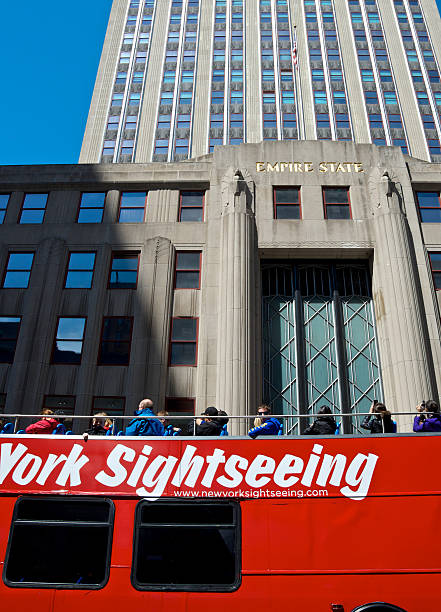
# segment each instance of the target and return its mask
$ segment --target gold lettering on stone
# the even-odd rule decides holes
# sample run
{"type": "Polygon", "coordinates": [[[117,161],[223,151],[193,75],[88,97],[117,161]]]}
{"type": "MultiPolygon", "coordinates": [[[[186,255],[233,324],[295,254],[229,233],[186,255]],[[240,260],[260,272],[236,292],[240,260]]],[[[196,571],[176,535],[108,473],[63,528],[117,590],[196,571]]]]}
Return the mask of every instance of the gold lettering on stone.
{"type": "Polygon", "coordinates": [[[256,171],[259,172],[264,172],[265,170],[265,162],[256,162],[256,171]]]}
{"type": "Polygon", "coordinates": [[[353,173],[364,173],[363,164],[360,162],[350,162],[346,161],[342,162],[336,161],[321,161],[316,168],[313,162],[285,161],[276,161],[273,163],[266,161],[256,162],[256,172],[283,172],[287,171],[291,173],[310,173],[316,170],[320,173],[353,173]]]}

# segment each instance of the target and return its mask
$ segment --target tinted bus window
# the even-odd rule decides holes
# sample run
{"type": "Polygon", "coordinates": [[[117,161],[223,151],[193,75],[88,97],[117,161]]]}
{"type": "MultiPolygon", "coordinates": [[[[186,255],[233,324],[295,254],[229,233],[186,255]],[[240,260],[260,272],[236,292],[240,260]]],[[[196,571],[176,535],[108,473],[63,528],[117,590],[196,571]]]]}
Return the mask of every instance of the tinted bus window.
{"type": "Polygon", "coordinates": [[[134,549],[132,569],[132,583],[138,590],[213,591],[232,591],[239,587],[241,562],[240,547],[240,506],[237,502],[213,503],[195,501],[175,502],[154,502],[142,501],[136,507],[134,549]]]}
{"type": "Polygon", "coordinates": [[[8,586],[15,587],[80,588],[93,589],[102,588],[108,580],[114,515],[114,504],[109,500],[102,500],[78,498],[46,498],[20,498],[16,503],[11,528],[3,578],[8,586]]]}

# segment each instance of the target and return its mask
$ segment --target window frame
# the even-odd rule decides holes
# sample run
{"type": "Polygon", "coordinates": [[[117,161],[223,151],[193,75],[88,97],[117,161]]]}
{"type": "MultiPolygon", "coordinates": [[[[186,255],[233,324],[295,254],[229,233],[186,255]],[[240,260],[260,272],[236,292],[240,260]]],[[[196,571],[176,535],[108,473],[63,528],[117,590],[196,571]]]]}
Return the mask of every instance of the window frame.
{"type": "Polygon", "coordinates": [[[432,255],[439,255],[441,258],[441,251],[428,251],[428,255],[432,276],[433,285],[435,292],[441,291],[441,268],[440,270],[436,270],[434,269],[432,259],[432,255]],[[439,274],[440,276],[440,285],[438,288],[435,279],[435,274],[439,274]]]}
{"type": "MultiPolygon", "coordinates": [[[[108,497],[72,496],[67,497],[50,495],[46,496],[37,495],[39,496],[21,495],[15,502],[10,526],[2,577],[4,584],[11,588],[57,589],[68,590],[101,590],[107,585],[110,575],[111,560],[113,545],[113,538],[115,519],[115,505],[112,499],[108,497]],[[105,574],[103,582],[96,585],[88,584],[66,583],[49,583],[35,582],[31,583],[19,582],[13,582],[7,579],[6,575],[12,543],[14,528],[17,520],[18,509],[21,502],[29,499],[43,499],[47,502],[49,501],[64,502],[69,501],[74,503],[85,502],[89,501],[94,502],[98,500],[107,503],[109,508],[107,549],[105,567],[105,574]]],[[[67,524],[75,524],[92,525],[94,521],[57,521],[58,525],[67,524]]],[[[37,523],[35,519],[28,522],[37,523]]],[[[42,520],[37,522],[41,524],[42,520]]],[[[103,525],[107,523],[102,522],[103,525]]]]}
{"type": "Polygon", "coordinates": [[[141,252],[139,251],[112,251],[109,269],[108,280],[107,285],[107,289],[112,290],[136,290],[138,286],[139,272],[141,252]],[[113,262],[115,258],[126,259],[135,258],[136,255],[137,260],[136,279],[135,286],[131,287],[111,287],[111,279],[113,262]]]}
{"type": "Polygon", "coordinates": [[[302,220],[301,191],[301,187],[293,185],[294,186],[273,186],[273,220],[290,221],[298,221],[302,220]],[[291,202],[281,203],[277,204],[276,193],[278,191],[285,191],[292,190],[297,188],[298,194],[298,203],[291,202]],[[299,211],[299,218],[286,218],[277,216],[277,206],[287,206],[297,206],[299,211]]]}
{"type": "Polygon", "coordinates": [[[25,192],[23,195],[18,220],[18,224],[29,225],[40,225],[44,223],[49,197],[49,191],[47,192],[25,192]],[[46,200],[44,208],[24,208],[25,203],[27,195],[46,195],[46,200]],[[39,211],[44,211],[42,216],[41,221],[33,222],[22,222],[23,212],[28,210],[39,211]]]}
{"type": "Polygon", "coordinates": [[[175,255],[174,279],[173,284],[173,290],[200,290],[201,286],[201,280],[202,258],[202,251],[196,250],[181,250],[177,249],[175,255]],[[177,287],[176,284],[177,276],[178,272],[194,272],[198,271],[198,287],[177,287]],[[178,269],[178,256],[183,253],[188,254],[199,254],[199,268],[193,270],[188,268],[178,269]]]}
{"type": "Polygon", "coordinates": [[[189,223],[204,223],[205,219],[205,204],[206,190],[194,190],[188,189],[190,190],[179,190],[179,195],[178,222],[189,223]],[[197,193],[202,195],[202,202],[201,206],[188,206],[182,207],[182,195],[187,193],[197,193]],[[183,221],[181,218],[183,208],[186,209],[194,209],[201,210],[202,212],[200,221],[183,221]]]}
{"type": "MultiPolygon", "coordinates": [[[[240,588],[242,581],[242,532],[241,509],[239,501],[230,499],[228,500],[222,500],[216,499],[216,501],[197,498],[189,500],[162,499],[158,502],[152,502],[147,499],[140,500],[136,505],[135,512],[133,534],[133,544],[131,568],[131,584],[137,591],[146,592],[150,591],[169,592],[234,592],[240,588]],[[190,506],[201,505],[213,505],[232,506],[234,514],[233,523],[235,545],[234,543],[235,581],[230,585],[216,588],[207,584],[178,584],[174,587],[170,584],[159,584],[147,586],[141,586],[136,580],[137,560],[142,508],[146,505],[150,505],[153,503],[159,503],[163,505],[175,506],[184,505],[190,506]]],[[[175,525],[181,525],[181,529],[187,526],[194,527],[198,527],[198,523],[184,524],[177,519],[175,525]]],[[[143,523],[161,527],[168,524],[156,523],[143,523]]],[[[179,518],[179,511],[175,513],[179,518]]]]}
{"type": "Polygon", "coordinates": [[[10,316],[1,314],[0,319],[0,324],[2,323],[1,319],[18,319],[18,329],[17,334],[15,338],[11,337],[0,337],[0,364],[13,364],[15,359],[15,354],[20,333],[23,316],[21,315],[18,316],[14,315],[10,315],[10,316]],[[13,357],[11,361],[2,361],[1,358],[2,349],[1,349],[3,341],[10,341],[15,340],[14,352],[13,357]]]}
{"type": "Polygon", "coordinates": [[[440,190],[433,189],[435,190],[415,190],[414,192],[416,205],[417,205],[420,223],[441,223],[441,194],[440,190]],[[438,195],[439,207],[431,206],[421,206],[420,204],[418,194],[421,193],[437,193],[438,195]],[[440,221],[424,221],[421,212],[423,210],[438,210],[440,214],[440,221]]]}
{"type": "Polygon", "coordinates": [[[133,339],[134,317],[132,316],[121,316],[113,315],[111,316],[103,316],[102,321],[101,330],[99,340],[99,348],[97,360],[97,366],[112,367],[127,367],[130,365],[131,355],[131,347],[133,339]],[[103,340],[103,335],[105,320],[108,319],[126,319],[130,320],[131,324],[130,331],[130,340],[126,341],[119,341],[122,343],[129,345],[128,358],[127,363],[121,364],[123,363],[114,364],[116,363],[102,363],[102,346],[103,342],[116,342],[113,340],[103,340]]]}
{"type": "Polygon", "coordinates": [[[352,210],[350,194],[350,186],[337,186],[327,185],[322,187],[322,199],[324,211],[324,215],[326,220],[337,221],[345,221],[353,219],[352,214],[352,210]],[[347,190],[348,200],[347,204],[334,202],[327,202],[325,198],[325,194],[327,189],[343,189],[347,190]],[[327,205],[331,206],[347,206],[349,211],[349,217],[344,219],[338,218],[328,218],[327,205]]]}
{"type": "Polygon", "coordinates": [[[36,252],[34,251],[9,251],[5,266],[3,273],[1,288],[6,290],[10,289],[15,290],[24,289],[28,289],[33,268],[34,265],[36,252]],[[22,269],[18,270],[8,270],[8,267],[11,255],[32,255],[32,261],[31,266],[29,270],[22,269]],[[28,273],[27,283],[26,286],[18,287],[5,287],[5,283],[8,272],[24,272],[28,273]]]}
{"type": "MultiPolygon", "coordinates": [[[[82,362],[82,358],[83,354],[85,337],[88,317],[86,316],[72,316],[58,315],[54,338],[52,348],[50,361],[50,365],[59,365],[80,366],[82,362]],[[79,362],[75,363],[63,361],[54,361],[54,355],[56,346],[59,324],[61,319],[84,319],[83,334],[81,339],[81,350],[79,362]]],[[[61,341],[70,342],[80,342],[80,340],[76,339],[61,339],[61,341]]]]}
{"type": "Polygon", "coordinates": [[[170,332],[169,344],[169,348],[168,367],[197,367],[198,363],[198,353],[199,331],[199,321],[200,317],[186,316],[177,316],[171,317],[170,332]],[[195,359],[193,364],[172,363],[172,347],[174,343],[186,343],[195,345],[195,359]],[[192,320],[196,320],[196,329],[195,340],[173,340],[173,325],[175,320],[183,320],[181,319],[192,320]]]}
{"type": "Polygon", "coordinates": [[[7,212],[11,199],[12,192],[4,192],[4,193],[0,193],[0,198],[3,196],[7,196],[7,201],[5,207],[3,208],[2,209],[0,205],[0,224],[4,224],[4,222],[7,212]],[[3,212],[3,216],[2,218],[2,214],[3,212]]]}
{"type": "Polygon", "coordinates": [[[117,220],[116,223],[145,223],[146,217],[147,206],[148,194],[148,190],[143,191],[131,190],[121,191],[119,194],[119,199],[117,220]],[[121,207],[123,195],[128,193],[145,193],[144,205],[143,212],[142,221],[121,221],[121,210],[141,210],[141,207],[125,206],[121,207]]]}
{"type": "Polygon", "coordinates": [[[103,222],[104,213],[108,192],[106,191],[101,192],[87,191],[82,191],[80,194],[75,222],[78,224],[98,224],[103,222]],[[104,199],[102,207],[101,206],[85,207],[82,209],[81,207],[83,195],[92,193],[104,193],[104,199]],[[79,221],[80,214],[82,210],[102,210],[101,220],[96,222],[86,221],[79,221]]]}
{"type": "Polygon", "coordinates": [[[93,283],[96,264],[97,255],[96,251],[76,251],[69,251],[68,256],[65,273],[63,286],[63,290],[91,290],[93,287],[93,283]],[[71,272],[92,272],[91,280],[89,287],[67,287],[66,284],[69,272],[69,267],[72,254],[87,254],[94,255],[94,261],[92,270],[81,269],[75,270],[71,270],[71,272]]]}

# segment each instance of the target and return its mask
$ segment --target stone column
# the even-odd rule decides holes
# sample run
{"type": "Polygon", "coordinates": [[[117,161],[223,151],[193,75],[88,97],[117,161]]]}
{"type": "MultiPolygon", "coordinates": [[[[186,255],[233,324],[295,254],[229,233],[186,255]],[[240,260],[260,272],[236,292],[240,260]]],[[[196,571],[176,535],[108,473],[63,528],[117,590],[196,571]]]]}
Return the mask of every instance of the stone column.
{"type": "MultiPolygon", "coordinates": [[[[254,206],[254,184],[251,178],[244,180],[242,172],[229,169],[222,182],[222,199],[220,253],[218,352],[217,407],[235,415],[255,413],[257,391],[255,382],[256,378],[256,293],[255,289],[257,246],[254,206]]],[[[239,424],[236,420],[229,429],[233,434],[244,433],[247,429],[245,422],[239,424]]]]}
{"type": "MultiPolygon", "coordinates": [[[[373,287],[380,355],[386,406],[393,411],[411,412],[420,401],[434,396],[430,360],[425,341],[424,314],[414,260],[414,254],[402,195],[399,183],[394,183],[385,171],[378,182],[378,203],[374,211],[375,253],[373,275],[373,287]]],[[[411,416],[404,416],[398,419],[400,431],[411,431],[412,420],[411,416]]]]}

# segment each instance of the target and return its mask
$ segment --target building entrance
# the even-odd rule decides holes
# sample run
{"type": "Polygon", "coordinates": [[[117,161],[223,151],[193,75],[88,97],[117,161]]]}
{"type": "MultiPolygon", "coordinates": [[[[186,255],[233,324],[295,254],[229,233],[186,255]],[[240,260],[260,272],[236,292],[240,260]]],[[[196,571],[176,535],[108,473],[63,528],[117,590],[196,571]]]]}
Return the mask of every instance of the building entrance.
{"type": "MultiPolygon", "coordinates": [[[[354,415],[343,419],[342,426],[345,432],[367,433],[360,426],[360,412],[368,412],[372,401],[382,399],[381,383],[369,269],[366,263],[314,262],[279,262],[262,262],[262,291],[263,397],[276,414],[316,414],[322,405],[327,405],[335,413],[350,412],[354,415]]],[[[285,419],[284,432],[290,434],[300,434],[311,419],[297,419],[285,419]]]]}

